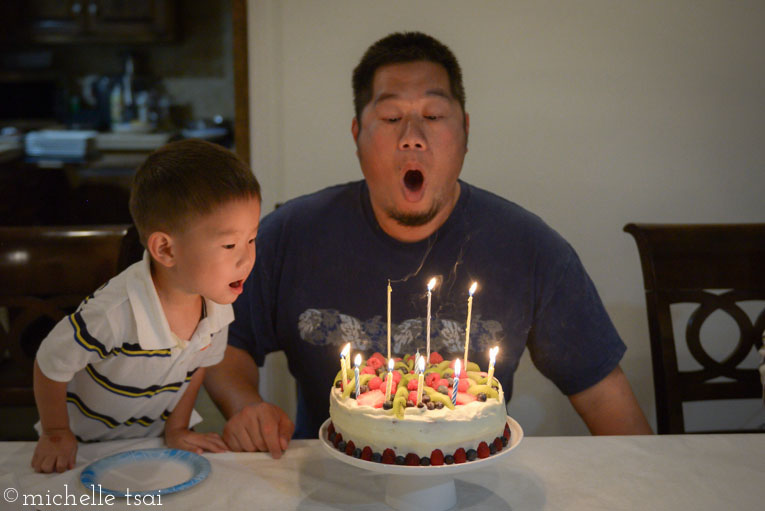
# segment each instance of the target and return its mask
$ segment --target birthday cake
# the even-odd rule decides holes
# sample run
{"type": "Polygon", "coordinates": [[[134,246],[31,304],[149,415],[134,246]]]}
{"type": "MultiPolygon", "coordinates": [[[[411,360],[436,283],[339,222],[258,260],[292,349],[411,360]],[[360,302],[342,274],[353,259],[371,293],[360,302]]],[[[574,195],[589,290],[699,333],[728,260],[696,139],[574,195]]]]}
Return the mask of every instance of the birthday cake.
{"type": "Polygon", "coordinates": [[[455,379],[455,361],[445,361],[434,351],[426,368],[424,357],[420,357],[420,370],[416,371],[415,358],[411,354],[395,360],[393,370],[384,367],[386,359],[377,352],[359,366],[359,383],[357,396],[355,371],[346,369],[348,381],[343,385],[343,370],[338,373],[330,393],[330,424],[328,429],[329,439],[337,449],[357,458],[389,464],[424,465],[439,465],[465,462],[487,457],[507,447],[510,438],[503,390],[498,381],[480,370],[477,364],[468,361],[467,371],[460,369],[455,379]],[[389,392],[387,384],[389,377],[392,383],[389,392]]]}

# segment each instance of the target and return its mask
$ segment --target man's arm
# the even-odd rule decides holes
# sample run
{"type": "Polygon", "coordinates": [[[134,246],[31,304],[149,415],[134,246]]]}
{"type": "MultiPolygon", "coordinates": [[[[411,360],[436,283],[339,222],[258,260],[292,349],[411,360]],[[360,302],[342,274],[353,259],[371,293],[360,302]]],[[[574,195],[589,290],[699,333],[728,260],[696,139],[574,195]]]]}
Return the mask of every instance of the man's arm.
{"type": "Polygon", "coordinates": [[[627,379],[621,368],[617,366],[611,373],[598,383],[579,393],[569,396],[570,401],[593,435],[623,435],[654,434],[638,404],[627,379]]]}
{"type": "Polygon", "coordinates": [[[204,382],[206,390],[227,419],[222,438],[232,451],[270,451],[273,457],[278,459],[289,444],[295,426],[285,412],[275,405],[264,402],[258,391],[258,368],[252,357],[244,350],[230,346],[226,347],[224,358],[219,364],[207,368],[204,382]]]}

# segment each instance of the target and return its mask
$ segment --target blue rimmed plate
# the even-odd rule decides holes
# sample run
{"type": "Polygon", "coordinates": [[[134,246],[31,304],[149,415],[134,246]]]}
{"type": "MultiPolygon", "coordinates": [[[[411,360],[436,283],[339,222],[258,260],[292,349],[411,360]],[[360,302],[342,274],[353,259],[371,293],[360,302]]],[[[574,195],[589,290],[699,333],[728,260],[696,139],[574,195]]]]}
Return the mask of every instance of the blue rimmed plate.
{"type": "Polygon", "coordinates": [[[211,469],[210,462],[203,457],[192,452],[176,449],[156,448],[122,452],[101,459],[92,463],[83,469],[80,478],[83,485],[90,490],[119,497],[127,497],[149,495],[163,495],[184,490],[196,485],[208,476],[211,469]]]}

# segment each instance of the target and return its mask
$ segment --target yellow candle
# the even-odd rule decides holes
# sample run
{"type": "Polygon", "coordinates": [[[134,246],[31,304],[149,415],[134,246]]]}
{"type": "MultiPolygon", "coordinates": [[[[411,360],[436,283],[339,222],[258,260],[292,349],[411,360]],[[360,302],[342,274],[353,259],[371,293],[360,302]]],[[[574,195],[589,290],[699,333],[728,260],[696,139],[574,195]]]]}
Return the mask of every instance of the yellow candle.
{"type": "Polygon", "coordinates": [[[390,357],[388,361],[388,366],[389,370],[388,373],[388,379],[386,388],[385,401],[389,401],[391,396],[393,376],[392,373],[394,365],[394,360],[390,357]]]}
{"type": "Polygon", "coordinates": [[[464,357],[463,366],[467,369],[468,359],[468,350],[469,346],[470,326],[471,318],[473,295],[477,286],[477,282],[473,282],[469,290],[468,306],[467,311],[466,331],[465,344],[464,357]]]}
{"type": "Polygon", "coordinates": [[[487,385],[492,386],[494,370],[495,361],[498,350],[497,346],[493,347],[495,348],[490,349],[490,362],[488,374],[487,379],[487,385]]]}
{"type": "Polygon", "coordinates": [[[430,329],[431,307],[431,299],[432,291],[436,283],[436,279],[432,278],[427,285],[428,292],[427,293],[427,308],[426,331],[426,364],[430,362],[430,329]]]}
{"type": "Polygon", "coordinates": [[[419,404],[422,400],[423,386],[425,365],[425,361],[422,357],[418,357],[416,364],[416,369],[419,374],[418,378],[417,395],[417,401],[415,405],[419,404]]]}
{"type": "Polygon", "coordinates": [[[389,278],[387,289],[387,358],[390,359],[391,357],[391,294],[392,290],[389,278]]]}
{"type": "Polygon", "coordinates": [[[347,370],[348,358],[350,350],[350,343],[347,343],[341,352],[341,358],[342,380],[342,389],[344,390],[347,383],[347,370]]]}

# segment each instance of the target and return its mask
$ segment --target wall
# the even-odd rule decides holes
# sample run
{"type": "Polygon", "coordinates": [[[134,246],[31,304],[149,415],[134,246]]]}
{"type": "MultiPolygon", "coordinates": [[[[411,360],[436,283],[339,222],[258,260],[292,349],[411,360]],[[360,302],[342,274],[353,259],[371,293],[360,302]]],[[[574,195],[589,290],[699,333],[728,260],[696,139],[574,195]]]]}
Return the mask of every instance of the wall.
{"type": "MultiPolygon", "coordinates": [[[[521,1],[331,1],[248,1],[253,164],[265,187],[265,212],[276,202],[361,176],[350,132],[352,112],[350,73],[367,46],[392,31],[417,29],[430,33],[452,47],[463,67],[471,122],[470,147],[461,178],[499,194],[535,212],[571,242],[588,269],[628,349],[622,365],[647,416],[655,424],[647,324],[637,248],[622,228],[627,222],[748,222],[765,220],[765,115],[765,32],[761,28],[765,4],[758,0],[730,2],[725,0],[625,1],[594,0],[525,2],[521,1]]],[[[545,435],[586,433],[585,429],[566,399],[524,359],[516,378],[515,395],[509,409],[530,434],[545,435]]],[[[292,393],[272,381],[275,369],[264,370],[264,393],[285,404],[292,393]]],[[[740,423],[753,420],[758,404],[730,413],[740,423]]]]}

